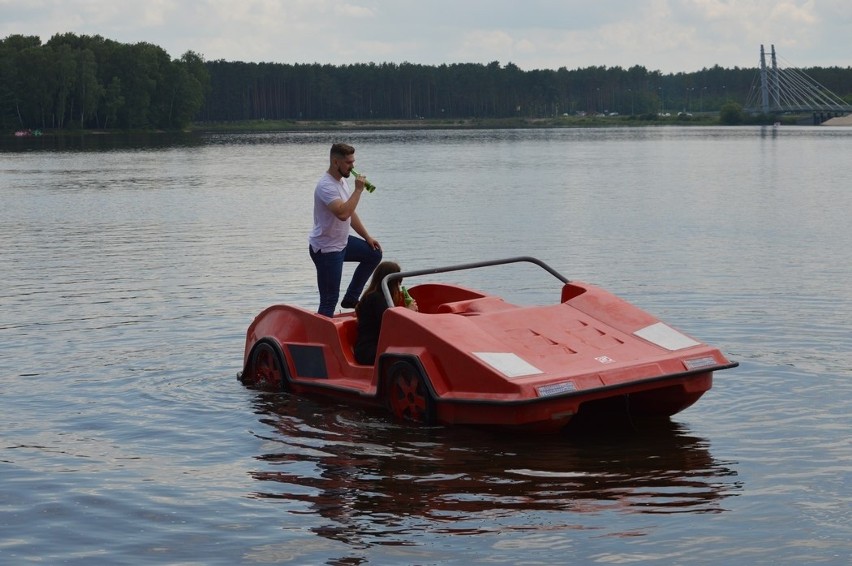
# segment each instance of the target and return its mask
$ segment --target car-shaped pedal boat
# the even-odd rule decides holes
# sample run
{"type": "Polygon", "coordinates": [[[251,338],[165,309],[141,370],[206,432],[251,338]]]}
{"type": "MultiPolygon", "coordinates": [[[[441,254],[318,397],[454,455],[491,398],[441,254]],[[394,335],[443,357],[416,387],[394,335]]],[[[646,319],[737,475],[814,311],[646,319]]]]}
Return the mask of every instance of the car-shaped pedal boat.
{"type": "Polygon", "coordinates": [[[247,330],[243,369],[238,378],[248,387],[303,395],[318,394],[344,402],[385,408],[398,418],[428,425],[480,425],[549,431],[560,430],[577,417],[622,410],[636,417],[669,417],[690,406],[711,388],[713,371],[736,367],[718,349],[695,340],[635,306],[594,285],[569,280],[540,260],[526,256],[390,274],[381,284],[385,299],[392,305],[388,284],[392,279],[412,278],[519,262],[536,264],[561,281],[560,302],[543,306],[517,306],[499,297],[455,284],[424,282],[408,288],[420,310],[391,306],[383,316],[375,365],[360,365],[354,360],[353,347],[358,332],[355,312],[344,312],[329,318],[292,305],[270,305],[257,316],[247,330]]]}

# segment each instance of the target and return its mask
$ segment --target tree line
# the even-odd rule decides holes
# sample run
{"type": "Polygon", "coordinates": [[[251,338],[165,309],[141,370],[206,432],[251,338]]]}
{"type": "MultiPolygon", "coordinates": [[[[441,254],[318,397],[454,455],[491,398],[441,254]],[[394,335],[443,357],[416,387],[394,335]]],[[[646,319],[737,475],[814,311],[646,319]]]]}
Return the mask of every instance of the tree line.
{"type": "MultiPolygon", "coordinates": [[[[658,115],[662,114],[717,112],[727,103],[745,101],[757,80],[757,68],[706,68],[696,72],[663,74],[638,65],[629,68],[597,66],[573,69],[523,71],[515,65],[461,63],[430,66],[407,63],[335,65],[209,61],[191,51],[174,60],[160,47],[148,43],[124,44],[98,37],[69,34],[56,35],[43,45],[38,37],[15,35],[0,41],[0,127],[9,128],[55,128],[178,129],[199,121],[218,122],[253,120],[373,120],[537,118],[582,114],[658,115]]],[[[852,101],[852,68],[814,68],[802,71],[848,101],[852,101]]]]}
{"type": "Polygon", "coordinates": [[[0,42],[0,124],[1,128],[102,129],[179,129],[189,125],[204,104],[209,79],[203,59],[191,51],[174,61],[163,48],[149,43],[125,44],[95,36],[79,36],[69,33],[54,36],[43,45],[38,36],[11,35],[0,42]]]}
{"type": "MultiPolygon", "coordinates": [[[[207,63],[211,79],[211,90],[199,115],[199,120],[255,120],[260,119],[295,120],[400,119],[538,118],[580,113],[636,115],[686,111],[695,112],[718,110],[728,99],[745,98],[755,73],[754,69],[724,69],[716,67],[696,73],[663,74],[638,65],[627,69],[616,67],[524,71],[511,63],[501,66],[497,61],[486,64],[463,63],[427,66],[408,63],[360,64],[340,66],[324,65],[228,62],[219,60],[207,63]]],[[[852,93],[852,74],[851,70],[847,82],[852,93]]]]}

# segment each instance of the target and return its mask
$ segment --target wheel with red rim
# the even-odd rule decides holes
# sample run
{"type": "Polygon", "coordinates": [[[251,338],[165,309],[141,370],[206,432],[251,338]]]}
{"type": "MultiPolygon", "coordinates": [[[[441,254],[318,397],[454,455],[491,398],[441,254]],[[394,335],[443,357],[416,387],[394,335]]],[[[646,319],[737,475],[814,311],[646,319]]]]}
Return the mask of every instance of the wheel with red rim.
{"type": "Polygon", "coordinates": [[[262,340],[253,347],[250,357],[250,362],[242,378],[244,384],[249,387],[272,391],[281,391],[286,389],[287,382],[286,369],[280,349],[277,345],[268,341],[262,340]]]}
{"type": "Polygon", "coordinates": [[[388,400],[390,409],[396,418],[426,425],[434,423],[434,403],[430,392],[426,386],[424,378],[418,368],[410,362],[401,361],[393,364],[388,372],[388,400]]]}

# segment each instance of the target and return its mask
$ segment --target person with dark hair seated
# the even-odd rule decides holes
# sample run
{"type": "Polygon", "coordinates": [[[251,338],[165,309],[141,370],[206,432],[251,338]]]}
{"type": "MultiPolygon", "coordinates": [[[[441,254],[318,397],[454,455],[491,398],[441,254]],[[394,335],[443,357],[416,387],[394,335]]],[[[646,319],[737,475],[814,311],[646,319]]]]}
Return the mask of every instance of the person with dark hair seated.
{"type": "MultiPolygon", "coordinates": [[[[387,275],[400,272],[400,267],[397,263],[390,261],[384,261],[378,265],[369,284],[356,307],[356,314],[358,322],[358,334],[354,349],[355,358],[358,363],[364,365],[373,365],[375,361],[383,314],[389,307],[381,287],[381,282],[387,275]]],[[[405,306],[412,310],[418,310],[416,301],[406,302],[405,294],[401,287],[402,279],[396,279],[389,282],[388,286],[395,306],[405,306]]]]}

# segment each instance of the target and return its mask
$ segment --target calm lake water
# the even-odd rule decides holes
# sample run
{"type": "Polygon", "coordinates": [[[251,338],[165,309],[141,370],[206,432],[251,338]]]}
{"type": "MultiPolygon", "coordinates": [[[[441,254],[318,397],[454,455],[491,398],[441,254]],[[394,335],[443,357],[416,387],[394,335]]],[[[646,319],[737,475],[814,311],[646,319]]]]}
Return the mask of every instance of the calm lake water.
{"type": "MultiPolygon", "coordinates": [[[[1,141],[0,150],[0,564],[627,564],[849,564],[852,553],[852,278],[852,128],[750,127],[304,133],[1,141]],[[280,301],[316,309],[315,273],[306,251],[314,184],[327,165],[328,147],[338,139],[356,145],[358,166],[379,188],[364,198],[358,212],[389,258],[413,269],[519,255],[537,255],[568,277],[600,285],[721,349],[741,367],[716,374],[713,390],[669,423],[595,435],[515,436],[476,430],[403,426],[376,412],[309,399],[247,391],[238,382],[246,328],[260,309],[280,301]]],[[[510,266],[444,278],[502,294],[516,303],[558,301],[559,287],[549,275],[510,266]]]]}

